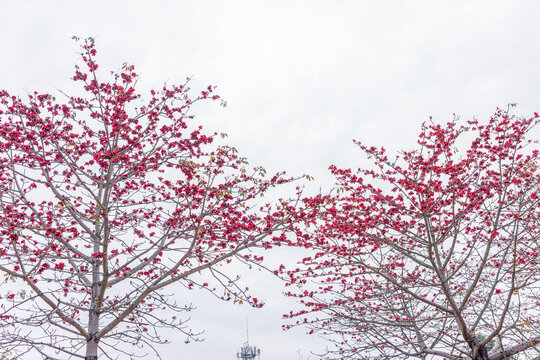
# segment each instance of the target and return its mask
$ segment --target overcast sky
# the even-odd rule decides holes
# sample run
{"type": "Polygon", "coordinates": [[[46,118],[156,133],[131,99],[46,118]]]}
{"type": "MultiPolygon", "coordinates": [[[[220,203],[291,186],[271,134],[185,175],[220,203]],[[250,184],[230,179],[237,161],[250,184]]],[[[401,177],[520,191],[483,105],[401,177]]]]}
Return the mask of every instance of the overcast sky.
{"type": "MultiPolygon", "coordinates": [[[[215,104],[197,109],[198,120],[207,128],[229,133],[228,141],[254,164],[263,165],[270,171],[284,170],[293,175],[308,173],[316,177],[314,187],[330,188],[333,181],[327,170],[330,163],[345,167],[358,167],[364,160],[351,139],[395,150],[413,147],[420,124],[431,116],[438,122],[450,121],[455,113],[464,119],[488,117],[496,108],[518,103],[515,113],[527,115],[540,110],[540,3],[535,1],[299,1],[260,0],[241,1],[46,1],[0,1],[0,88],[22,95],[33,90],[52,92],[74,88],[70,78],[75,63],[79,61],[72,35],[96,37],[100,67],[104,70],[117,70],[123,62],[134,63],[144,88],[159,87],[164,83],[182,82],[186,76],[194,76],[193,88],[218,85],[217,92],[229,103],[225,110],[215,104]]],[[[325,346],[319,339],[305,335],[305,329],[281,332],[281,315],[295,306],[293,300],[282,297],[282,284],[265,274],[247,274],[254,295],[266,300],[266,308],[255,310],[242,306],[218,302],[203,293],[178,294],[179,299],[194,303],[199,308],[191,314],[193,327],[205,330],[206,343],[185,345],[182,338],[173,338],[174,345],[162,349],[163,359],[234,359],[245,338],[245,317],[249,316],[250,342],[262,349],[262,360],[295,360],[325,346]]]]}

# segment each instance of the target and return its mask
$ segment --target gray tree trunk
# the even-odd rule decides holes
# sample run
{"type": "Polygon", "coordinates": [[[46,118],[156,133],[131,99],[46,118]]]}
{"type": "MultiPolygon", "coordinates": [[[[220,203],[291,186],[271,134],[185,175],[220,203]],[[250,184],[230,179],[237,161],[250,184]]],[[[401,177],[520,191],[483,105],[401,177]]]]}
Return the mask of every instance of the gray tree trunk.
{"type": "Polygon", "coordinates": [[[87,343],[86,351],[85,360],[97,360],[98,358],[97,351],[98,353],[98,342],[94,339],[96,338],[91,338],[87,343]]]}
{"type": "MultiPolygon", "coordinates": [[[[87,342],[85,360],[98,360],[98,341],[99,341],[96,337],[98,333],[99,329],[99,313],[97,307],[99,293],[101,284],[99,276],[98,261],[94,260],[93,267],[93,271],[90,306],[89,312],[88,333],[90,337],[87,342]]],[[[94,245],[95,249],[99,250],[98,246],[94,245]]]]}

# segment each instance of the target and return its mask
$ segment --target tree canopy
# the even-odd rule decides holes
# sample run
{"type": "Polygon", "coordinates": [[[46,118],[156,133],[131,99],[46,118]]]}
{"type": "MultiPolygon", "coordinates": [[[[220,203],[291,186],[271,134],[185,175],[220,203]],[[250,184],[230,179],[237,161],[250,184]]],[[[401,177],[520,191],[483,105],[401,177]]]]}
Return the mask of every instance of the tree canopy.
{"type": "Polygon", "coordinates": [[[262,167],[251,168],[233,147],[215,145],[218,134],[205,132],[190,113],[193,104],[206,100],[221,101],[211,85],[193,97],[188,80],[181,85],[167,85],[144,96],[136,91],[138,77],[132,65],[124,64],[119,72],[113,73],[111,82],[101,82],[93,38],[82,42],[82,67],[77,66],[73,80],[82,86],[81,96],[72,96],[62,93],[63,103],[50,94],[31,93],[25,101],[4,91],[0,93],[0,269],[13,284],[1,287],[0,346],[13,354],[39,353],[47,359],[62,358],[134,358],[149,353],[138,348],[168,342],[160,329],[174,329],[184,333],[188,339],[197,337],[186,322],[191,305],[182,303],[181,290],[206,289],[222,300],[243,301],[257,307],[264,305],[239,282],[238,264],[261,264],[260,252],[245,251],[257,247],[267,249],[284,241],[283,231],[296,220],[288,202],[280,199],[275,206],[262,203],[260,197],[270,189],[293,180],[280,173],[267,178],[262,167]]]}
{"type": "Polygon", "coordinates": [[[312,251],[296,269],[281,269],[292,288],[288,295],[298,298],[303,307],[285,316],[295,320],[288,326],[307,325],[311,330],[335,343],[326,356],[333,358],[376,359],[488,359],[493,360],[538,358],[540,353],[540,194],[539,147],[533,131],[540,121],[538,114],[528,118],[517,117],[499,109],[486,123],[473,120],[464,123],[457,119],[443,125],[431,121],[423,125],[416,149],[402,152],[395,158],[389,158],[384,148],[369,147],[357,141],[358,148],[373,162],[373,167],[356,171],[330,167],[338,182],[336,191],[330,196],[318,196],[304,201],[318,203],[321,208],[318,220],[310,233],[304,235],[304,246],[312,251]]]}

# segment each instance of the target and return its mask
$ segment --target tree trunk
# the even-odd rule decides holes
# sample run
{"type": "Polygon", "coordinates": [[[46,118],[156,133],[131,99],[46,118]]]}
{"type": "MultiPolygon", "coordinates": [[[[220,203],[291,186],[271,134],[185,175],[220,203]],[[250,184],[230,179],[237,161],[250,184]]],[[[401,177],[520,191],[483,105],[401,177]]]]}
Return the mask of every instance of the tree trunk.
{"type": "Polygon", "coordinates": [[[95,338],[96,337],[93,337],[87,341],[85,360],[97,360],[98,358],[97,351],[98,353],[98,343],[95,338]]]}
{"type": "MultiPolygon", "coordinates": [[[[478,351],[478,355],[471,360],[489,360],[488,351],[485,345],[478,351]]],[[[469,345],[473,351],[473,353],[475,348],[480,342],[479,338],[473,337],[472,345],[470,342],[469,345]]]]}
{"type": "MultiPolygon", "coordinates": [[[[92,259],[92,281],[89,313],[88,326],[89,339],[87,341],[85,360],[98,360],[98,341],[97,336],[99,329],[98,297],[101,285],[99,271],[99,263],[96,259],[92,259]]],[[[94,240],[94,253],[98,253],[100,250],[100,240],[94,240]]],[[[99,233],[98,223],[96,223],[96,234],[99,233]]]]}
{"type": "Polygon", "coordinates": [[[486,350],[484,349],[482,349],[477,357],[476,357],[472,360],[489,360],[489,357],[486,350]]]}
{"type": "Polygon", "coordinates": [[[90,311],[89,322],[89,331],[90,337],[87,341],[85,360],[98,360],[98,341],[96,337],[98,331],[99,321],[99,314],[95,313],[95,308],[92,307],[90,311]]]}
{"type": "Polygon", "coordinates": [[[90,337],[87,341],[85,360],[98,360],[98,341],[99,341],[96,337],[99,330],[99,313],[97,307],[97,301],[100,285],[97,264],[97,262],[94,262],[93,267],[93,275],[92,290],[90,304],[89,314],[88,329],[88,333],[90,337]]]}

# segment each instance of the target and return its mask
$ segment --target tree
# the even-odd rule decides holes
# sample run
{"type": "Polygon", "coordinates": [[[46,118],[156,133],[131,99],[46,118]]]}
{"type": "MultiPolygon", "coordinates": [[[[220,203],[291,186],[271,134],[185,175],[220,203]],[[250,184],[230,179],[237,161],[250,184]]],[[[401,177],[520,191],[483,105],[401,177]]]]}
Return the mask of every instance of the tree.
{"type": "Polygon", "coordinates": [[[313,250],[296,269],[280,270],[298,290],[287,293],[299,299],[302,309],[289,312],[285,317],[298,319],[287,326],[306,325],[315,333],[327,338],[338,346],[329,350],[328,357],[363,359],[486,359],[490,360],[540,358],[540,179],[538,142],[529,140],[540,120],[538,113],[528,119],[519,118],[499,109],[489,122],[482,124],[475,120],[461,125],[458,118],[443,126],[431,122],[423,125],[416,150],[403,152],[392,160],[386,156],[384,148],[369,147],[357,142],[358,146],[373,162],[374,167],[355,171],[330,167],[338,182],[337,192],[330,196],[320,196],[304,200],[321,206],[317,230],[303,236],[304,245],[313,250]]]}
{"type": "Polygon", "coordinates": [[[263,260],[259,252],[246,251],[257,248],[267,249],[284,241],[282,233],[293,222],[291,208],[284,199],[275,206],[259,206],[257,199],[270,189],[290,181],[281,173],[267,179],[263,167],[248,170],[246,159],[237,156],[235,148],[214,145],[217,134],[205,134],[188,113],[192,105],[206,99],[221,101],[210,86],[194,98],[190,98],[189,79],[182,85],[165,86],[159,91],[151,90],[149,101],[143,101],[135,86],[138,78],[133,66],[125,64],[110,83],[99,81],[93,38],[83,41],[81,54],[87,71],[77,67],[73,80],[85,87],[81,96],[66,96],[67,104],[60,103],[50,94],[31,93],[26,102],[4,90],[0,94],[0,192],[0,269],[13,284],[2,287],[1,313],[2,347],[14,353],[38,352],[46,359],[62,357],[91,359],[144,356],[137,348],[166,342],[159,329],[174,329],[184,333],[189,340],[198,336],[188,328],[182,313],[191,309],[191,305],[180,305],[167,289],[206,289],[221,299],[247,302],[256,307],[264,305],[237,281],[238,264],[257,265],[263,260]]]}

